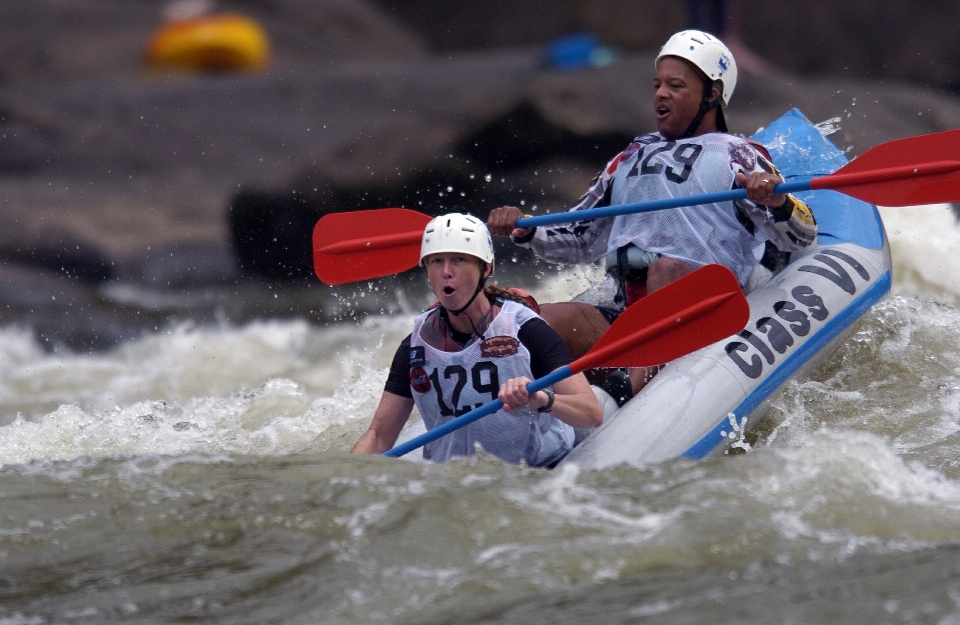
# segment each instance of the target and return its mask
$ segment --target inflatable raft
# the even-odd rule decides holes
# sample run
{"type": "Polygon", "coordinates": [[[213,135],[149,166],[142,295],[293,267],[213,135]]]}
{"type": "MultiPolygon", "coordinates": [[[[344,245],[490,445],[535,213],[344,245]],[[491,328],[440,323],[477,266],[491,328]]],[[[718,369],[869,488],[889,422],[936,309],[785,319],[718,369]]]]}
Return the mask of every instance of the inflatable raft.
{"type": "MultiPolygon", "coordinates": [[[[748,324],[737,334],[667,364],[646,387],[587,436],[560,464],[573,463],[583,469],[599,469],[623,463],[652,464],[680,457],[699,458],[726,451],[760,420],[765,404],[790,378],[804,379],[825,360],[861,317],[891,289],[891,257],[883,225],[875,206],[829,189],[795,194],[812,208],[819,227],[818,241],[808,249],[792,255],[789,264],[747,295],[750,311],[748,324]]],[[[830,175],[848,162],[848,158],[797,110],[793,110],[751,138],[766,147],[787,181],[830,175]]],[[[422,419],[415,419],[406,426],[398,439],[398,446],[425,432],[422,419]]],[[[420,453],[410,453],[406,458],[418,458],[420,453]]]]}
{"type": "MultiPolygon", "coordinates": [[[[812,208],[819,227],[819,239],[811,248],[794,254],[788,266],[747,295],[751,316],[745,329],[736,335],[667,364],[641,392],[610,417],[562,461],[590,470],[622,463],[651,464],[679,457],[699,458],[726,451],[757,419],[764,405],[789,379],[806,377],[824,361],[864,313],[889,292],[891,285],[891,256],[877,207],[834,191],[822,190],[795,194],[812,208]]],[[[820,133],[799,111],[793,110],[751,138],[767,147],[786,180],[830,174],[848,162],[843,153],[820,133]]]]}

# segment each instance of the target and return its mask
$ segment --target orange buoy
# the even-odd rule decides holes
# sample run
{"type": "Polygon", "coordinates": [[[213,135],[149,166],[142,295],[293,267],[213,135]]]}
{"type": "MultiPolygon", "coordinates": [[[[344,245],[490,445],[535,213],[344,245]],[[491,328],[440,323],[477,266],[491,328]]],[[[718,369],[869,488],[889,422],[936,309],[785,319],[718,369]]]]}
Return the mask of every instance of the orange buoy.
{"type": "Polygon", "coordinates": [[[172,22],[159,29],[148,44],[146,51],[146,62],[152,69],[211,72],[226,71],[255,71],[264,69],[269,61],[270,45],[266,32],[256,21],[241,15],[206,15],[200,17],[172,22]]]}

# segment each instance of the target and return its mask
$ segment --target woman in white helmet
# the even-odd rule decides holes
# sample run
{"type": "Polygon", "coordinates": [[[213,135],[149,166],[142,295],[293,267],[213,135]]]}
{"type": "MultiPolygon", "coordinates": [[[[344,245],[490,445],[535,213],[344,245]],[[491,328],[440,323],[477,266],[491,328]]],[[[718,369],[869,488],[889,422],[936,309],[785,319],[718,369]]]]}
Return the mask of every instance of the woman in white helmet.
{"type": "MultiPolygon", "coordinates": [[[[584,221],[561,226],[530,229],[514,228],[521,211],[509,205],[492,210],[488,222],[492,234],[510,235],[517,244],[533,249],[540,257],[559,263],[590,263],[605,257],[607,269],[617,286],[613,299],[587,293],[583,299],[592,302],[544,305],[543,316],[561,335],[576,355],[584,354],[625,306],[708,263],[727,265],[746,289],[763,257],[767,241],[784,254],[803,249],[816,239],[817,226],[809,207],[788,195],[772,195],[773,188],[783,180],[765,154],[744,139],[728,134],[723,111],[732,97],[738,72],[732,54],[720,40],[703,31],[687,30],[673,34],[656,57],[652,104],[658,131],[638,137],[607,164],[573,210],[746,188],[748,199],[584,221]]],[[[638,371],[631,376],[635,393],[651,373],[638,371]]]]}
{"type": "Polygon", "coordinates": [[[585,377],[580,373],[555,384],[554,388],[528,395],[525,384],[575,360],[558,335],[531,309],[511,299],[505,290],[484,285],[494,270],[494,252],[489,233],[482,220],[456,213],[435,218],[424,229],[420,259],[439,304],[416,317],[412,334],[405,339],[397,350],[381,400],[370,426],[354,446],[353,453],[381,453],[392,448],[415,405],[429,430],[499,397],[505,409],[482,418],[423,447],[424,458],[436,461],[474,453],[476,444],[510,463],[525,461],[532,466],[552,466],[573,448],[576,428],[594,428],[602,422],[602,410],[585,377]]]}

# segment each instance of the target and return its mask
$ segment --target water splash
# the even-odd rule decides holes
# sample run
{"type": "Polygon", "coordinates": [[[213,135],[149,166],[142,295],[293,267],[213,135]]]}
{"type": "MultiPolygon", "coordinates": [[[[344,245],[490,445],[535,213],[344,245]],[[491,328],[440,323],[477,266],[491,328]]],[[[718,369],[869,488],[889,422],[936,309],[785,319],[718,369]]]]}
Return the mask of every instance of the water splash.
{"type": "Polygon", "coordinates": [[[815,124],[814,125],[815,127],[822,136],[826,137],[840,130],[839,123],[842,121],[840,117],[834,117],[815,124]]]}

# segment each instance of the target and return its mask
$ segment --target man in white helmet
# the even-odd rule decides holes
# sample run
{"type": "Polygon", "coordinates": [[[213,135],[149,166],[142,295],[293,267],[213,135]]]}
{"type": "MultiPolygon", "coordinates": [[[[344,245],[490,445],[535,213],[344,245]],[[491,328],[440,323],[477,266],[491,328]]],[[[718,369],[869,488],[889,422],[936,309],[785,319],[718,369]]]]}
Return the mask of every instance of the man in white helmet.
{"type": "Polygon", "coordinates": [[[474,454],[476,444],[510,463],[525,461],[532,466],[553,466],[573,448],[576,428],[592,428],[601,424],[603,412],[585,377],[580,373],[556,383],[553,388],[528,394],[525,385],[575,360],[559,336],[532,310],[510,297],[510,292],[484,284],[495,268],[491,237],[484,223],[475,217],[456,213],[434,218],[425,228],[421,248],[421,263],[439,303],[416,318],[412,334],[405,338],[396,352],[381,400],[370,426],[354,446],[353,453],[381,453],[391,448],[416,405],[428,431],[494,399],[503,400],[504,408],[424,446],[423,458],[440,462],[455,456],[474,454]]]}
{"type": "MultiPolygon", "coordinates": [[[[557,330],[578,357],[590,347],[625,306],[704,265],[718,262],[732,270],[743,287],[748,287],[770,241],[780,252],[792,252],[810,245],[817,237],[816,221],[808,207],[789,195],[772,195],[773,188],[783,180],[765,154],[745,140],[728,134],[723,112],[735,89],[737,70],[733,56],[720,40],[703,31],[685,30],[670,37],[656,58],[653,85],[653,105],[658,131],[637,137],[627,148],[610,161],[572,211],[599,207],[745,188],[749,199],[582,221],[548,228],[518,229],[514,225],[522,215],[518,207],[504,206],[492,211],[487,222],[493,234],[510,235],[517,244],[533,249],[541,258],[560,263],[591,263],[605,256],[607,270],[617,283],[616,295],[611,298],[585,294],[591,304],[575,302],[543,306],[542,315],[557,330]]],[[[643,385],[651,372],[631,372],[632,386],[614,398],[622,402],[643,385]]]]}

